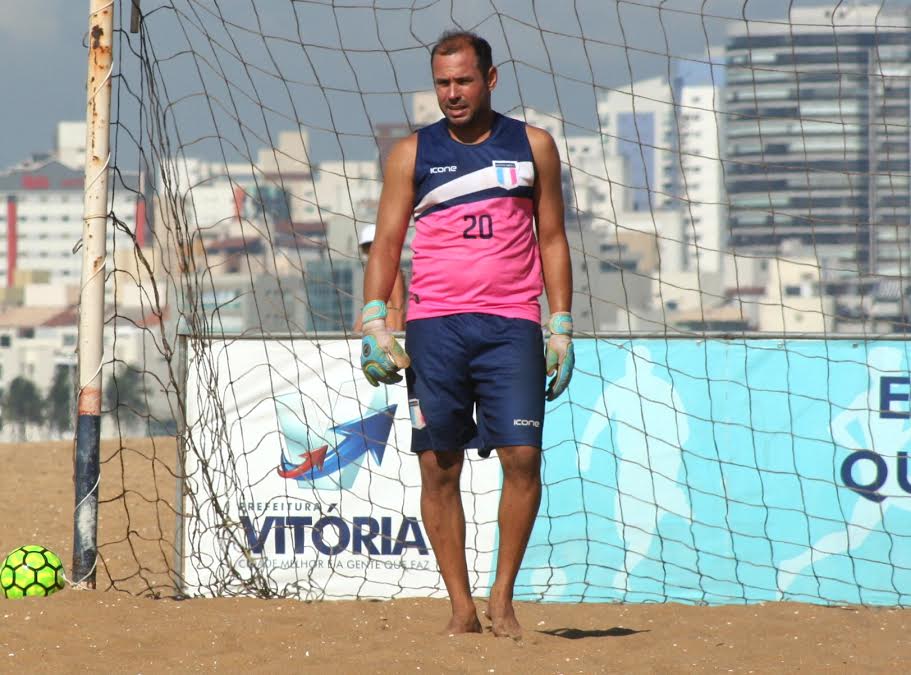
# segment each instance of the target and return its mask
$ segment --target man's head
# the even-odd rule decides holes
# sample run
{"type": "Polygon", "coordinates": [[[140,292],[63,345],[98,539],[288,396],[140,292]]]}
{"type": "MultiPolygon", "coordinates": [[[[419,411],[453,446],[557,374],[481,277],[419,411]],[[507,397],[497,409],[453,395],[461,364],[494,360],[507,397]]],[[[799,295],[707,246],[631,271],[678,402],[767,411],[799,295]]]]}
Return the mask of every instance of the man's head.
{"type": "Polygon", "coordinates": [[[497,70],[492,64],[491,48],[488,42],[474,33],[458,31],[444,33],[431,51],[431,63],[435,90],[440,108],[450,124],[455,127],[469,127],[488,114],[491,108],[491,93],[497,83],[497,70]]]}

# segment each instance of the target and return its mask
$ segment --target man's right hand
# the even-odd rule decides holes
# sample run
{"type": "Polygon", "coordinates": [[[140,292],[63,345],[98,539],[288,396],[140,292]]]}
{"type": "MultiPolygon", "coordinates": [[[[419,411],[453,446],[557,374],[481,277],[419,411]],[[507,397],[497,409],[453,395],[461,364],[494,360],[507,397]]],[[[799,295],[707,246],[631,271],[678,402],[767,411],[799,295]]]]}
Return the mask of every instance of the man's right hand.
{"type": "Polygon", "coordinates": [[[366,303],[362,311],[363,333],[361,351],[361,367],[368,382],[375,387],[381,384],[395,384],[403,379],[397,371],[410,366],[410,358],[400,344],[386,326],[387,309],[385,302],[377,300],[366,303]]]}

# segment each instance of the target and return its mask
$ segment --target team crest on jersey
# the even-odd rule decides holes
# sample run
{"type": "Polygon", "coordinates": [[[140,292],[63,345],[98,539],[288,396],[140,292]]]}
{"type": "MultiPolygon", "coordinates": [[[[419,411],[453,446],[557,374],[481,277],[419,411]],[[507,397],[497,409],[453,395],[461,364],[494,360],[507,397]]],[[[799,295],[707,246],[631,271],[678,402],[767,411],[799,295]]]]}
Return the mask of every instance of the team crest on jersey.
{"type": "Polygon", "coordinates": [[[511,161],[494,161],[492,164],[496,172],[496,179],[499,186],[505,189],[509,190],[517,186],[519,182],[517,162],[511,161]]]}

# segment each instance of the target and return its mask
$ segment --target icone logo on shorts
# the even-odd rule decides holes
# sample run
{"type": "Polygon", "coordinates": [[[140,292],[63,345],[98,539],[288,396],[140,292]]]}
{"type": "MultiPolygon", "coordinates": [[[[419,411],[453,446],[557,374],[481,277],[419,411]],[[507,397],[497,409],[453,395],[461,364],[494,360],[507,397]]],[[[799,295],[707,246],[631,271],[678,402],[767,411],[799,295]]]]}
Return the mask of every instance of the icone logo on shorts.
{"type": "Polygon", "coordinates": [[[392,405],[374,414],[364,416],[332,427],[328,435],[340,440],[332,447],[328,444],[313,447],[308,437],[306,425],[290,424],[279,415],[279,420],[289,451],[296,454],[301,460],[296,463],[282,456],[277,472],[284,478],[310,482],[337,472],[361,458],[369,451],[377,462],[381,465],[397,405],[392,405]]]}

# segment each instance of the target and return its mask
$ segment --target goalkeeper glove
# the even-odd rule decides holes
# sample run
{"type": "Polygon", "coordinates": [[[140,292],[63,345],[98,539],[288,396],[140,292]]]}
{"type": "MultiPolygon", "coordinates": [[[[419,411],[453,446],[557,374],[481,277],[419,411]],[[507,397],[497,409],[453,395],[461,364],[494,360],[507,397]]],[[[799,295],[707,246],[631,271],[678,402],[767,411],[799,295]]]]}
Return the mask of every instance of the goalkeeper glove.
{"type": "Polygon", "coordinates": [[[551,401],[560,396],[567,387],[570,381],[574,366],[574,351],[572,342],[573,322],[569,312],[557,312],[552,314],[547,326],[549,334],[547,342],[545,358],[547,376],[554,375],[547,388],[546,395],[547,400],[551,401]]]}
{"type": "Polygon", "coordinates": [[[368,382],[375,387],[380,383],[393,384],[402,381],[402,376],[396,371],[410,366],[410,358],[397,340],[386,327],[387,308],[385,302],[377,300],[366,303],[362,310],[363,333],[361,351],[361,367],[368,382]]]}

